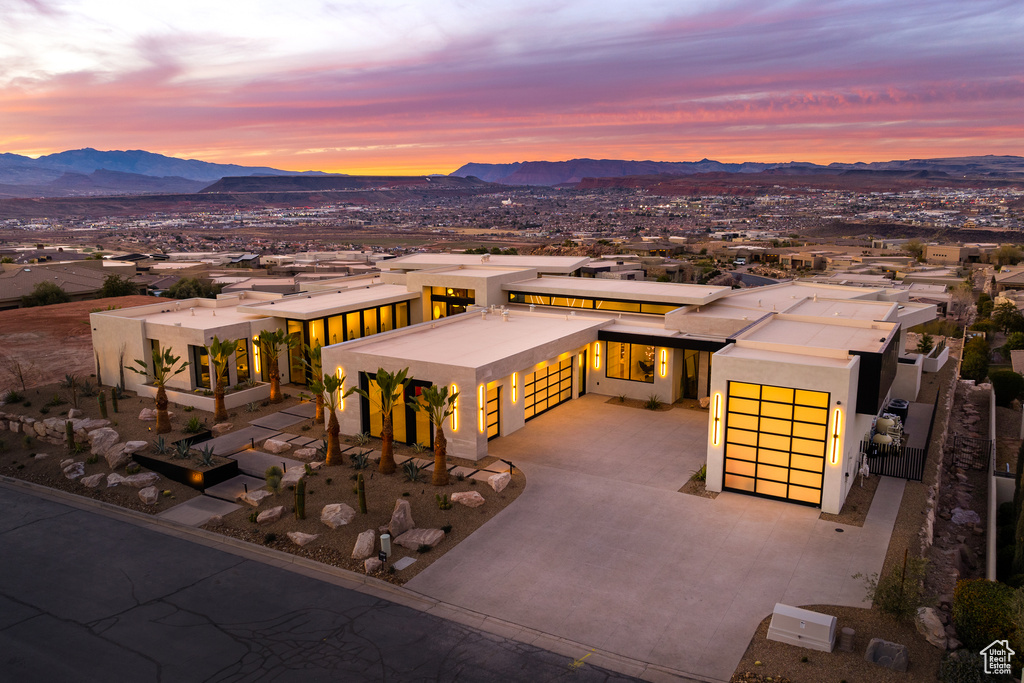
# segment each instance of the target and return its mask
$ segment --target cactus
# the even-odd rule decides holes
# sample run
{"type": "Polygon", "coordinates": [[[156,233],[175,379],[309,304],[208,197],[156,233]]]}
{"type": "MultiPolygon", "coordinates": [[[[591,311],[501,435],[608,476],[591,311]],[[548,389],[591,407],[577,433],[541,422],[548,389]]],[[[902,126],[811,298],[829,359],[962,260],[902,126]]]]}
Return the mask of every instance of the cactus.
{"type": "Polygon", "coordinates": [[[267,468],[265,472],[265,479],[269,487],[275,494],[279,493],[283,474],[282,469],[275,465],[267,468]]]}
{"type": "Polygon", "coordinates": [[[75,447],[74,430],[72,422],[70,420],[65,422],[66,437],[67,447],[69,452],[75,452],[75,447]]]}
{"type": "Polygon", "coordinates": [[[446,494],[436,494],[435,496],[439,510],[448,510],[452,508],[452,503],[451,503],[449,494],[445,493],[446,494]]]}
{"type": "Polygon", "coordinates": [[[101,418],[106,419],[108,416],[106,400],[106,396],[105,392],[101,390],[98,394],[97,400],[98,400],[101,418]]]}
{"type": "Polygon", "coordinates": [[[304,480],[300,479],[295,487],[295,516],[297,520],[301,520],[305,519],[305,504],[306,488],[304,480]]]}
{"type": "Polygon", "coordinates": [[[118,403],[118,397],[119,391],[116,389],[111,392],[111,398],[113,411],[115,414],[119,412],[118,403]]]}
{"type": "Polygon", "coordinates": [[[357,476],[357,485],[358,503],[360,512],[364,514],[367,513],[366,497],[365,490],[365,484],[362,472],[359,472],[357,476]]]}

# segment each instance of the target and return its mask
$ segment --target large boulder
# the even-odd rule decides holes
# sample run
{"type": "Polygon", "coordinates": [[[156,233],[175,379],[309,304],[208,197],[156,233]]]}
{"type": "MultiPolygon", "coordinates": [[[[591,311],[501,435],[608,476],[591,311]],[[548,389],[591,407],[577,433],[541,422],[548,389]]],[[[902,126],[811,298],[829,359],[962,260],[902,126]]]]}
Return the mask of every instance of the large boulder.
{"type": "Polygon", "coordinates": [[[124,444],[124,452],[129,456],[140,452],[148,446],[148,442],[141,440],[133,440],[124,444]]]}
{"type": "Polygon", "coordinates": [[[212,426],[211,428],[211,432],[214,437],[221,436],[229,432],[233,429],[233,425],[230,423],[220,423],[212,426]]]}
{"type": "Polygon", "coordinates": [[[906,646],[879,638],[872,638],[865,653],[865,660],[895,671],[906,672],[908,665],[908,651],[906,646]]]}
{"type": "Polygon", "coordinates": [[[445,537],[444,531],[437,529],[416,529],[414,528],[407,531],[396,538],[394,542],[399,545],[412,550],[418,550],[421,545],[432,547],[445,537]]]}
{"type": "Polygon", "coordinates": [[[83,462],[73,462],[63,467],[63,473],[65,477],[71,480],[75,480],[83,476],[85,471],[83,462]]]}
{"type": "Polygon", "coordinates": [[[295,486],[305,475],[305,470],[301,467],[293,466],[284,473],[281,480],[281,487],[295,486]]]}
{"type": "Polygon", "coordinates": [[[371,574],[381,569],[382,564],[381,560],[375,557],[365,559],[364,564],[364,570],[366,574],[371,574]]]}
{"type": "Polygon", "coordinates": [[[100,483],[104,481],[106,475],[101,473],[91,475],[82,477],[80,483],[89,488],[99,488],[100,483]]]}
{"type": "Polygon", "coordinates": [[[104,427],[88,432],[88,439],[91,445],[91,454],[96,455],[103,455],[120,441],[120,437],[117,431],[108,427],[104,427]]]}
{"type": "Polygon", "coordinates": [[[471,508],[475,508],[484,504],[485,500],[481,494],[476,491],[469,491],[465,492],[458,492],[451,494],[450,499],[452,503],[458,503],[471,508]]]}
{"type": "Polygon", "coordinates": [[[274,439],[267,439],[263,444],[263,449],[272,454],[278,454],[286,452],[292,448],[291,444],[285,441],[274,439]]]}
{"type": "Polygon", "coordinates": [[[922,634],[929,643],[935,647],[945,650],[947,645],[947,635],[941,619],[934,608],[928,607],[922,607],[917,610],[917,616],[915,622],[918,632],[922,634]]]}
{"type": "Polygon", "coordinates": [[[275,506],[277,507],[270,508],[259,513],[256,520],[258,524],[266,524],[271,523],[280,519],[284,511],[284,506],[275,506]]]}
{"type": "Polygon", "coordinates": [[[108,488],[116,486],[124,482],[126,477],[117,473],[110,473],[107,477],[107,484],[108,488]]]}
{"type": "Polygon", "coordinates": [[[258,489],[260,490],[248,491],[238,495],[236,499],[253,507],[258,507],[265,498],[270,497],[272,493],[263,489],[258,489]]]}
{"type": "Polygon", "coordinates": [[[82,410],[75,408],[70,408],[67,413],[67,417],[70,419],[81,418],[84,414],[82,410]]]}
{"type": "Polygon", "coordinates": [[[143,408],[140,412],[138,418],[141,421],[156,421],[157,417],[157,410],[150,408],[143,408]]]}
{"type": "Polygon", "coordinates": [[[391,537],[395,538],[409,530],[415,526],[411,512],[411,506],[408,500],[398,498],[388,527],[391,537]]]}
{"type": "Polygon", "coordinates": [[[123,483],[136,488],[142,488],[154,485],[158,482],[160,478],[158,474],[153,472],[145,472],[131,475],[124,477],[123,483]]]}
{"type": "MultiPolygon", "coordinates": [[[[34,431],[37,436],[44,436],[47,434],[47,430],[45,422],[37,421],[32,426],[34,431]]],[[[0,422],[0,426],[4,423],[0,422]]]]}
{"type": "Polygon", "coordinates": [[[309,534],[296,531],[286,533],[288,537],[295,545],[304,546],[319,537],[317,534],[309,534]]]}
{"type": "Polygon", "coordinates": [[[147,505],[154,505],[158,502],[159,492],[155,486],[149,486],[141,489],[138,493],[140,500],[147,505]]]}
{"type": "Polygon", "coordinates": [[[505,489],[511,480],[511,475],[507,471],[490,476],[487,481],[494,491],[499,493],[505,489]]]}
{"type": "Polygon", "coordinates": [[[125,451],[125,444],[114,444],[116,445],[104,452],[103,456],[111,470],[116,470],[128,464],[132,456],[125,451]]]}
{"type": "Polygon", "coordinates": [[[359,534],[355,543],[351,556],[351,559],[362,560],[370,557],[374,553],[376,535],[374,529],[369,529],[359,534]]]}
{"type": "Polygon", "coordinates": [[[321,522],[333,529],[343,525],[347,525],[355,517],[355,510],[347,504],[341,503],[327,504],[323,507],[321,515],[321,522]]]}
{"type": "Polygon", "coordinates": [[[293,454],[294,457],[305,459],[310,459],[316,456],[318,449],[306,447],[297,449],[293,454]]]}
{"type": "Polygon", "coordinates": [[[73,428],[77,434],[77,432],[87,432],[110,426],[111,424],[110,420],[97,418],[85,418],[78,420],[73,420],[73,428]]]}

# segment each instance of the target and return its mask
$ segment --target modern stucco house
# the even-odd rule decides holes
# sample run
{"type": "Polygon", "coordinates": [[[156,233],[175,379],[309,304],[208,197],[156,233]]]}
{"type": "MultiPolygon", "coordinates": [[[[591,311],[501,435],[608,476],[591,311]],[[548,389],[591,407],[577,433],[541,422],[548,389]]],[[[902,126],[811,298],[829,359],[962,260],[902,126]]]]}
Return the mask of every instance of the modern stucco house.
{"type": "MultiPolygon", "coordinates": [[[[323,343],[323,367],[372,392],[376,370],[410,368],[409,398],[431,384],[449,385],[461,393],[448,433],[450,454],[474,460],[486,456],[488,441],[513,432],[535,417],[587,392],[669,402],[692,398],[708,408],[707,485],[710,490],[732,490],[817,506],[838,513],[860,464],[860,444],[890,397],[916,399],[922,370],[921,359],[902,356],[906,328],[935,318],[935,306],[910,303],[904,291],[791,282],[749,289],[577,277],[587,258],[424,254],[381,262],[382,273],[313,284],[310,291],[288,296],[253,293],[95,313],[91,317],[99,374],[103,384],[119,383],[118,364],[147,356],[155,344],[191,359],[195,367],[172,381],[171,401],[203,406],[211,372],[202,347],[214,337],[240,340],[229,382],[267,377],[252,340],[264,329],[283,329],[309,343],[323,343]]],[[[343,432],[380,434],[380,417],[369,401],[351,395],[338,413],[343,432]]],[[[395,438],[411,443],[432,443],[431,428],[421,413],[400,409],[395,416],[395,438]]],[[[299,351],[282,358],[282,380],[302,384],[306,381],[299,351]]],[[[240,405],[270,392],[263,384],[228,395],[229,405],[240,405]]],[[[141,377],[128,372],[127,388],[153,394],[141,377]]],[[[680,449],[705,448],[705,444],[680,444],[680,449]]]]}

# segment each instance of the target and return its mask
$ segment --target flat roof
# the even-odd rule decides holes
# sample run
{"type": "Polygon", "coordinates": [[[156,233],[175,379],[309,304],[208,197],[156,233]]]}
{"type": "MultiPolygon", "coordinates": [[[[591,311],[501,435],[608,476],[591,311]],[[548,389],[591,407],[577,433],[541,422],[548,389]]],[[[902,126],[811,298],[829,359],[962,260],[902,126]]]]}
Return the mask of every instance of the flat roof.
{"type": "Polygon", "coordinates": [[[472,313],[439,324],[424,323],[365,339],[353,351],[361,354],[404,359],[402,360],[472,368],[481,368],[510,357],[588,330],[594,330],[595,339],[597,329],[607,324],[606,320],[581,316],[569,316],[513,311],[506,323],[500,315],[490,314],[485,317],[472,313]]]}
{"type": "Polygon", "coordinates": [[[884,350],[889,335],[897,327],[899,323],[875,322],[867,323],[844,320],[815,321],[782,315],[776,315],[746,331],[737,337],[738,340],[776,344],[790,347],[794,353],[799,353],[799,347],[807,347],[845,351],[858,351],[878,353],[884,350]]]}
{"type": "Polygon", "coordinates": [[[236,305],[218,307],[198,305],[186,300],[175,310],[176,302],[169,302],[157,311],[155,307],[147,306],[124,309],[117,312],[119,317],[142,320],[149,324],[164,325],[203,330],[208,330],[216,327],[255,320],[266,316],[243,311],[236,305]]]}
{"type": "Polygon", "coordinates": [[[715,357],[726,356],[765,362],[792,363],[802,365],[841,368],[845,368],[852,362],[850,358],[840,358],[802,354],[798,352],[789,352],[742,346],[734,344],[726,347],[716,352],[715,357]]]}
{"type": "Polygon", "coordinates": [[[542,277],[503,285],[503,289],[533,293],[585,298],[600,298],[657,303],[684,305],[705,305],[722,297],[731,292],[731,288],[714,286],[596,278],[558,277],[542,277]]]}
{"type": "Polygon", "coordinates": [[[439,253],[420,253],[388,260],[378,263],[382,270],[419,270],[457,266],[484,265],[535,268],[547,273],[571,273],[589,263],[589,257],[510,255],[482,255],[461,254],[439,253]]]}
{"type": "Polygon", "coordinates": [[[385,284],[377,284],[361,287],[355,287],[338,291],[310,292],[287,296],[273,301],[250,304],[238,307],[248,313],[269,316],[306,320],[335,315],[342,312],[418,298],[418,294],[409,292],[405,286],[385,284]]]}
{"type": "Polygon", "coordinates": [[[885,319],[899,305],[894,302],[884,301],[843,300],[818,298],[818,299],[805,299],[787,309],[786,313],[807,316],[852,319],[872,321],[885,319]]]}

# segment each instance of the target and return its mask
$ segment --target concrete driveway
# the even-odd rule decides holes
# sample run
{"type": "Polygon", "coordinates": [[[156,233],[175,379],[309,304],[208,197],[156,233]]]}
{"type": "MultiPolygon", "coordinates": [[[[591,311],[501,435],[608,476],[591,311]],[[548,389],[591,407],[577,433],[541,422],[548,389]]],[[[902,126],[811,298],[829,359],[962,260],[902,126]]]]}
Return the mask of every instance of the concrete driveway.
{"type": "Polygon", "coordinates": [[[589,394],[537,418],[520,431],[491,443],[491,454],[513,461],[527,476],[526,490],[513,504],[405,586],[422,594],[555,635],[709,680],[728,680],[760,621],[772,611],[775,603],[865,605],[863,585],[852,574],[880,572],[905,482],[883,478],[863,529],[819,521],[817,509],[730,493],[711,500],[676,492],[705,458],[707,412],[675,408],[663,413],[606,403],[607,397],[589,394]]]}

